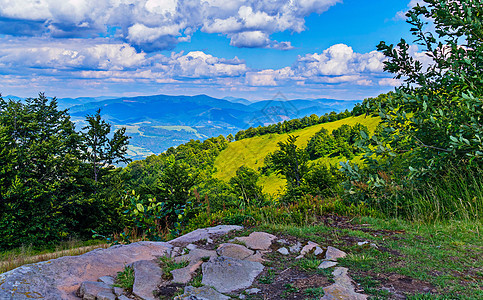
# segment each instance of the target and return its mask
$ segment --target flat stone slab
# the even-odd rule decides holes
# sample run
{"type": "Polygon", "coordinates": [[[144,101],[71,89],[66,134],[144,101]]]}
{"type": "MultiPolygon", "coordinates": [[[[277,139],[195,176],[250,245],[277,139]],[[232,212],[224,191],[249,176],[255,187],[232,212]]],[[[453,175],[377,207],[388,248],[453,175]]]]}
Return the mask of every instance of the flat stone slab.
{"type": "Polygon", "coordinates": [[[195,262],[195,263],[199,261],[204,257],[209,257],[207,258],[216,257],[217,255],[216,251],[197,248],[191,251],[187,254],[180,256],[174,258],[175,262],[179,262],[186,261],[195,262]]]}
{"type": "Polygon", "coordinates": [[[283,247],[279,249],[276,251],[283,255],[289,255],[289,250],[287,248],[283,247]]]}
{"type": "Polygon", "coordinates": [[[329,246],[327,249],[325,259],[328,260],[337,260],[338,258],[342,258],[346,257],[347,254],[344,252],[336,248],[329,246]]]}
{"type": "Polygon", "coordinates": [[[168,242],[175,246],[181,247],[203,240],[209,240],[214,237],[226,234],[231,231],[236,230],[242,230],[243,228],[242,226],[230,225],[218,225],[220,226],[198,229],[184,235],[170,241],[168,242]]]}
{"type": "Polygon", "coordinates": [[[228,243],[227,243],[220,245],[220,246],[217,250],[217,254],[221,256],[225,256],[237,259],[242,259],[242,260],[254,254],[255,252],[241,245],[228,243]]]}
{"type": "Polygon", "coordinates": [[[218,292],[227,293],[241,289],[245,289],[251,286],[255,278],[265,269],[261,263],[244,260],[240,260],[228,257],[220,256],[221,257],[214,258],[202,265],[202,271],[203,275],[202,284],[214,287],[218,292]]]}
{"type": "Polygon", "coordinates": [[[337,262],[329,261],[324,261],[317,267],[320,269],[325,269],[336,266],[337,264],[337,262]]]}
{"type": "Polygon", "coordinates": [[[141,260],[150,260],[170,253],[173,245],[163,242],[150,242],[144,241],[125,245],[114,246],[107,249],[97,249],[78,256],[67,256],[47,261],[34,264],[25,265],[5,273],[0,274],[0,299],[4,300],[11,299],[19,300],[36,298],[53,299],[78,299],[75,292],[83,281],[97,281],[98,278],[107,275],[114,276],[124,269],[125,265],[141,260]]]}
{"type": "Polygon", "coordinates": [[[177,300],[227,300],[231,299],[231,298],[220,293],[213,289],[213,288],[206,286],[201,287],[197,288],[191,286],[187,286],[184,290],[184,294],[180,296],[175,297],[174,299],[177,300]]]}
{"type": "MultiPolygon", "coordinates": [[[[95,300],[98,296],[98,294],[104,293],[108,294],[112,294],[112,288],[108,285],[102,282],[99,282],[88,281],[81,283],[81,284],[77,292],[77,295],[85,300],[95,300]]],[[[116,297],[113,294],[114,298],[116,297]]]]}
{"type": "Polygon", "coordinates": [[[153,294],[153,291],[155,291],[162,280],[162,271],[158,263],[154,260],[144,260],[140,261],[137,261],[132,264],[133,269],[135,278],[133,288],[133,293],[134,295],[146,300],[154,300],[156,299],[153,294]]]}
{"type": "Polygon", "coordinates": [[[334,278],[334,284],[327,287],[323,288],[325,294],[320,300],[340,300],[344,299],[359,300],[363,300],[367,299],[367,295],[356,293],[352,284],[351,278],[347,275],[348,269],[341,267],[336,267],[333,272],[334,278]]]}
{"type": "Polygon", "coordinates": [[[215,251],[196,248],[185,255],[176,257],[175,262],[189,261],[188,266],[178,269],[171,271],[173,278],[172,282],[186,284],[191,280],[193,275],[203,262],[202,259],[207,258],[209,259],[213,257],[218,257],[215,251]]]}
{"type": "Polygon", "coordinates": [[[97,294],[96,300],[115,300],[117,299],[116,295],[111,292],[106,292],[104,291],[97,294]]]}
{"type": "Polygon", "coordinates": [[[267,250],[269,249],[271,245],[273,240],[277,239],[277,237],[271,234],[270,234],[263,232],[253,232],[247,237],[236,237],[235,240],[245,243],[246,246],[251,249],[256,250],[267,250]]]}
{"type": "Polygon", "coordinates": [[[115,278],[111,276],[103,276],[98,279],[99,282],[102,282],[110,286],[113,286],[115,283],[115,278]]]}

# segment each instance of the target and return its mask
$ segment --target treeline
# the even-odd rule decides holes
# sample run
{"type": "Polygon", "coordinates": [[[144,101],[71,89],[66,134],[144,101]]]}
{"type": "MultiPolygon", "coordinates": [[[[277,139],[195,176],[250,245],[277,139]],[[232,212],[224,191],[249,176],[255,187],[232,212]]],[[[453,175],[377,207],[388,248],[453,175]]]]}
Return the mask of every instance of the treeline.
{"type": "Polygon", "coordinates": [[[236,133],[235,138],[236,140],[240,140],[257,136],[276,133],[276,134],[289,133],[293,131],[309,127],[314,125],[326,123],[331,122],[349,117],[353,115],[352,113],[347,110],[339,113],[334,112],[328,113],[320,117],[315,114],[301,118],[296,119],[288,120],[271,125],[265,126],[251,127],[245,130],[242,130],[236,133]]]}
{"type": "Polygon", "coordinates": [[[343,112],[337,113],[335,112],[327,113],[321,116],[314,114],[300,118],[288,120],[274,124],[265,126],[251,127],[245,130],[241,130],[235,134],[235,140],[240,140],[256,136],[260,136],[268,134],[277,134],[290,133],[294,131],[316,125],[335,121],[347,118],[353,116],[358,116],[364,114],[372,115],[378,113],[380,104],[382,108],[384,108],[389,98],[393,96],[393,91],[385,94],[381,94],[374,98],[365,98],[362,103],[357,103],[351,111],[346,110],[343,112]]]}
{"type": "Polygon", "coordinates": [[[123,128],[111,133],[111,126],[101,119],[99,110],[96,114],[86,116],[86,125],[81,132],[76,131],[75,126],[67,112],[58,109],[56,99],[50,101],[41,93],[38,98],[29,98],[24,102],[0,99],[0,248],[4,249],[19,246],[23,244],[43,244],[71,237],[89,237],[91,229],[101,229],[107,231],[117,230],[117,186],[112,180],[117,171],[112,164],[129,161],[126,157],[128,139],[123,128]]]}

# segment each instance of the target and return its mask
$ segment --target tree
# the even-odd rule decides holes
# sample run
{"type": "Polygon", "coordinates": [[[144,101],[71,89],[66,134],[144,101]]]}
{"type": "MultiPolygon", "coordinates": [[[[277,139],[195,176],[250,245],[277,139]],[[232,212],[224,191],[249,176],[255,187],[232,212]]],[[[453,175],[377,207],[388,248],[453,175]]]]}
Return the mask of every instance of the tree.
{"type": "Polygon", "coordinates": [[[94,115],[87,115],[86,118],[88,125],[81,129],[86,130],[87,131],[83,133],[84,145],[83,144],[84,154],[87,162],[91,164],[93,173],[94,180],[97,184],[100,170],[103,168],[112,166],[112,164],[121,163],[119,162],[127,163],[131,161],[126,155],[130,137],[125,135],[126,129],[125,127],[119,129],[115,131],[112,138],[108,138],[111,131],[111,125],[101,118],[101,109],[98,109],[94,115]]]}
{"type": "Polygon", "coordinates": [[[328,165],[321,163],[313,164],[305,178],[303,188],[305,192],[314,196],[320,196],[324,198],[336,196],[338,191],[340,188],[339,184],[343,181],[343,177],[341,172],[339,172],[335,166],[326,167],[328,165]]]}
{"type": "Polygon", "coordinates": [[[245,206],[256,203],[260,203],[263,199],[262,187],[257,184],[259,178],[259,174],[254,170],[248,167],[242,166],[236,171],[236,175],[230,179],[229,183],[234,190],[239,196],[245,206]]]}
{"type": "Polygon", "coordinates": [[[0,221],[0,248],[8,248],[18,246],[24,243],[40,244],[58,240],[70,234],[78,222],[75,213],[78,207],[83,206],[83,188],[78,179],[81,173],[82,163],[78,160],[79,154],[80,137],[75,130],[75,126],[66,111],[58,110],[56,98],[49,100],[42,93],[36,98],[30,98],[22,101],[5,100],[0,97],[0,207],[1,214],[0,221]]]}
{"type": "Polygon", "coordinates": [[[298,148],[296,144],[297,136],[289,135],[287,141],[278,143],[279,150],[270,155],[270,159],[273,166],[277,173],[285,176],[290,186],[294,187],[298,187],[302,184],[302,180],[308,169],[307,162],[308,164],[308,156],[305,150],[298,148]]]}
{"type": "Polygon", "coordinates": [[[483,156],[483,113],[481,101],[483,96],[483,28],[482,24],[483,4],[480,0],[424,0],[425,6],[418,5],[407,12],[408,22],[412,27],[411,32],[416,37],[415,41],[432,62],[428,65],[410,55],[410,47],[403,38],[396,47],[382,42],[377,47],[389,58],[385,65],[385,70],[395,74],[395,78],[401,79],[405,82],[387,102],[379,104],[379,112],[382,118],[383,131],[389,133],[377,140],[376,154],[388,160],[393,160],[409,151],[413,153],[410,165],[415,174],[444,169],[449,163],[456,164],[481,163],[483,156]],[[431,20],[435,28],[434,32],[426,31],[426,20],[431,20]]]}
{"type": "MultiPolygon", "coordinates": [[[[453,174],[463,174],[464,184],[472,194],[465,195],[467,202],[481,198],[476,185],[481,181],[481,167],[483,163],[483,113],[482,105],[483,95],[483,2],[479,0],[424,0],[426,5],[413,7],[406,15],[417,44],[426,56],[423,61],[420,56],[412,56],[409,44],[403,38],[396,46],[382,42],[377,47],[388,57],[384,69],[394,74],[395,78],[403,81],[393,94],[367,101],[368,113],[376,110],[381,117],[381,125],[371,139],[365,133],[361,145],[365,151],[365,166],[361,167],[355,164],[341,163],[343,171],[349,179],[344,183],[351,200],[360,200],[376,204],[380,207],[395,207],[394,212],[399,213],[404,209],[415,212],[415,206],[408,202],[417,194],[435,197],[427,191],[438,188],[435,194],[451,194],[450,188],[439,185],[442,178],[454,178],[453,174]],[[432,23],[427,31],[428,22],[432,23]]],[[[452,216],[456,210],[450,206],[437,209],[452,216]]],[[[456,201],[464,202],[457,196],[456,201]]]]}

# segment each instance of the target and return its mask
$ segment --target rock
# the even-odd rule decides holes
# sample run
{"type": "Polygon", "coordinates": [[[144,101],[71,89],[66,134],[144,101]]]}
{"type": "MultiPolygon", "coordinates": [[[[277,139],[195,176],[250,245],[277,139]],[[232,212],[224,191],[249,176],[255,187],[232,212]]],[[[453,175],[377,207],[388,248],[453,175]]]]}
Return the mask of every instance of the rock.
{"type": "Polygon", "coordinates": [[[227,243],[219,246],[217,250],[217,254],[221,256],[225,256],[237,259],[244,259],[256,253],[252,250],[250,250],[244,246],[236,244],[227,243]]]}
{"type": "Polygon", "coordinates": [[[171,258],[178,256],[180,254],[181,248],[179,247],[174,247],[172,250],[170,257],[173,257],[171,258]]]}
{"type": "Polygon", "coordinates": [[[300,252],[301,257],[302,256],[304,256],[308,253],[315,250],[316,247],[318,247],[320,248],[319,244],[309,241],[302,249],[300,252]]]}
{"type": "Polygon", "coordinates": [[[289,250],[287,248],[283,247],[279,249],[276,251],[283,255],[289,255],[289,250]]]}
{"type": "Polygon", "coordinates": [[[290,252],[293,253],[298,253],[301,249],[302,248],[302,244],[299,242],[297,242],[297,243],[289,248],[290,252]]]}
{"type": "Polygon", "coordinates": [[[282,245],[288,245],[289,243],[287,240],[283,239],[280,239],[276,240],[276,242],[282,245]]]}
{"type": "Polygon", "coordinates": [[[198,247],[194,244],[189,244],[186,246],[186,250],[187,249],[190,251],[195,249],[198,247]]]}
{"type": "Polygon", "coordinates": [[[208,250],[197,248],[187,254],[174,258],[175,262],[190,261],[191,263],[195,263],[202,260],[203,257],[209,257],[207,258],[215,257],[217,256],[216,252],[211,250],[208,250]]]}
{"type": "Polygon", "coordinates": [[[120,296],[125,293],[124,289],[123,289],[119,287],[114,287],[113,290],[115,295],[120,296]]]}
{"type": "Polygon", "coordinates": [[[247,237],[240,237],[234,238],[240,242],[244,242],[247,247],[254,250],[268,250],[271,245],[273,240],[277,238],[276,236],[263,232],[253,232],[247,237]]]}
{"type": "Polygon", "coordinates": [[[359,300],[363,300],[367,299],[367,295],[356,293],[352,284],[352,280],[350,278],[347,274],[348,269],[341,267],[336,267],[333,272],[334,278],[334,284],[323,288],[325,293],[321,300],[335,300],[344,299],[359,300]]]}
{"type": "Polygon", "coordinates": [[[347,254],[344,252],[336,248],[330,246],[327,248],[325,260],[337,260],[338,258],[342,258],[346,257],[347,254]]]}
{"type": "MultiPolygon", "coordinates": [[[[77,295],[85,300],[96,300],[97,295],[102,292],[110,293],[112,294],[110,286],[102,282],[99,282],[88,281],[81,283],[81,284],[77,292],[77,295]]],[[[6,298],[4,299],[8,299],[10,298],[6,298]]]]}
{"type": "Polygon", "coordinates": [[[207,244],[212,244],[214,242],[213,239],[209,238],[206,240],[206,244],[209,245],[207,244]]]}
{"type": "Polygon", "coordinates": [[[337,265],[337,262],[329,261],[324,261],[317,267],[320,269],[326,269],[337,265]]]}
{"type": "Polygon", "coordinates": [[[117,299],[120,300],[131,300],[131,299],[124,295],[119,296],[117,299]]]}
{"type": "Polygon", "coordinates": [[[222,256],[214,258],[202,265],[202,271],[203,275],[202,284],[214,287],[218,292],[226,293],[241,289],[245,289],[250,287],[256,277],[262,272],[264,267],[261,263],[244,260],[240,260],[222,256]]]}
{"type": "Polygon", "coordinates": [[[242,294],[241,294],[237,297],[240,299],[246,299],[246,296],[242,294]]]}
{"type": "Polygon", "coordinates": [[[5,273],[0,274],[0,299],[12,299],[19,300],[35,298],[54,299],[79,299],[75,296],[75,292],[81,283],[87,281],[97,281],[98,278],[105,275],[115,276],[120,271],[124,270],[125,265],[140,260],[148,260],[171,253],[172,244],[161,242],[150,242],[144,241],[125,245],[113,246],[107,249],[97,249],[82,255],[76,256],[67,256],[47,261],[34,264],[25,265],[5,273]]]}
{"type": "Polygon", "coordinates": [[[319,256],[323,255],[324,254],[324,250],[320,247],[318,246],[314,248],[313,254],[318,257],[319,256]]]}
{"type": "Polygon", "coordinates": [[[97,294],[97,300],[116,300],[117,297],[111,292],[104,292],[104,291],[97,294]]]}
{"type": "Polygon", "coordinates": [[[245,260],[253,262],[257,262],[261,263],[265,261],[266,260],[262,258],[263,254],[269,252],[267,251],[256,251],[256,253],[249,257],[245,258],[245,260]]]}
{"type": "Polygon", "coordinates": [[[196,288],[192,286],[187,286],[184,290],[184,294],[180,296],[175,297],[174,299],[177,300],[227,300],[231,299],[231,298],[222,294],[218,292],[212,288],[207,286],[196,288]]]}
{"type": "Polygon", "coordinates": [[[153,293],[161,282],[162,272],[161,268],[155,260],[142,260],[142,261],[133,262],[132,266],[134,271],[134,276],[135,278],[133,288],[133,294],[138,297],[148,300],[152,300],[156,299],[153,294],[153,293]]]}
{"type": "Polygon", "coordinates": [[[358,246],[362,246],[370,243],[367,241],[363,241],[365,242],[358,242],[357,244],[358,246]]]}
{"type": "Polygon", "coordinates": [[[168,242],[172,245],[180,247],[203,240],[207,240],[216,236],[223,235],[231,231],[236,230],[240,230],[244,227],[233,225],[219,225],[219,226],[201,229],[198,229],[170,241],[168,242]]]}
{"type": "Polygon", "coordinates": [[[173,282],[178,283],[186,284],[190,281],[193,275],[203,262],[202,259],[206,257],[207,259],[218,256],[215,251],[213,251],[198,248],[191,251],[188,254],[174,258],[176,262],[189,261],[188,266],[178,269],[171,271],[171,273],[173,276],[173,282]]]}
{"type": "Polygon", "coordinates": [[[191,264],[186,267],[178,269],[171,271],[171,273],[173,276],[172,282],[175,283],[185,284],[191,281],[193,275],[203,262],[201,261],[200,261],[195,263],[191,264]]]}
{"type": "Polygon", "coordinates": [[[259,293],[261,290],[257,288],[250,288],[252,289],[248,289],[245,291],[247,294],[251,294],[250,295],[259,293]]]}
{"type": "Polygon", "coordinates": [[[115,278],[111,276],[103,276],[98,279],[99,282],[102,282],[110,286],[113,286],[115,282],[115,278]]]}

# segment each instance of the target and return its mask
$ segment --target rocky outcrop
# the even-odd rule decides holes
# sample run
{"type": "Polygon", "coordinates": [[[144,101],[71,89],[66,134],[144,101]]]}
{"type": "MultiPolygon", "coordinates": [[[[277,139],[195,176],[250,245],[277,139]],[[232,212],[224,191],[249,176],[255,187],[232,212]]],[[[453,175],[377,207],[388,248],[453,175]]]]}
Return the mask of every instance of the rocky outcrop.
{"type": "Polygon", "coordinates": [[[202,284],[214,287],[217,290],[223,293],[228,293],[236,290],[245,289],[251,286],[256,277],[265,269],[261,263],[244,260],[236,259],[230,257],[220,256],[209,261],[203,264],[202,269],[203,277],[202,284]]]}
{"type": "MultiPolygon", "coordinates": [[[[274,255],[284,259],[302,259],[309,255],[314,256],[322,262],[318,268],[333,268],[337,263],[337,259],[345,257],[346,253],[330,246],[325,247],[313,242],[303,244],[299,242],[291,243],[264,232],[253,232],[248,236],[236,237],[228,242],[224,235],[231,231],[241,230],[241,226],[218,226],[210,228],[196,230],[166,243],[156,242],[139,242],[124,246],[115,246],[108,249],[97,250],[75,257],[64,257],[41,263],[24,266],[0,275],[0,299],[79,299],[98,300],[157,299],[166,291],[171,291],[170,299],[185,300],[222,300],[237,297],[242,299],[251,294],[267,295],[264,287],[260,283],[263,274],[265,282],[272,271],[265,268],[262,262],[273,263],[268,261],[266,255],[271,253],[268,257],[273,259],[274,255]],[[114,286],[116,274],[126,267],[131,267],[134,274],[134,285],[130,291],[114,286]],[[165,256],[160,264],[160,256],[165,256]],[[179,269],[172,269],[176,264],[179,269]],[[221,244],[214,244],[215,240],[221,244]]],[[[355,292],[353,281],[348,276],[346,268],[334,268],[334,283],[322,285],[326,295],[321,299],[366,299],[365,295],[355,292]]]]}
{"type": "Polygon", "coordinates": [[[49,299],[78,299],[75,293],[82,282],[89,281],[97,281],[100,277],[108,275],[112,276],[116,276],[117,272],[122,271],[127,264],[142,260],[151,260],[157,257],[169,254],[173,246],[171,244],[163,242],[149,242],[146,241],[125,245],[114,246],[107,249],[97,249],[82,255],[72,257],[68,256],[39,263],[22,266],[18,268],[0,275],[0,299],[4,300],[11,299],[19,300],[24,299],[40,298],[49,299]]]}
{"type": "Polygon", "coordinates": [[[224,235],[231,231],[243,229],[243,227],[234,225],[219,225],[219,226],[201,229],[198,229],[170,241],[170,245],[171,244],[178,247],[183,247],[189,244],[197,242],[204,240],[207,241],[214,238],[214,237],[224,235]]]}
{"type": "Polygon", "coordinates": [[[141,261],[137,261],[132,264],[132,267],[134,271],[134,275],[133,294],[138,297],[148,300],[155,300],[153,293],[161,282],[162,280],[162,271],[159,265],[156,261],[152,260],[143,260],[141,261]]]}

